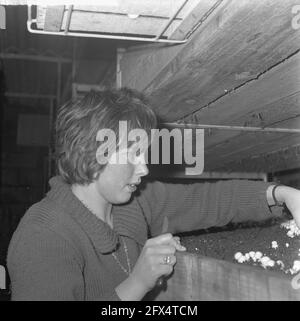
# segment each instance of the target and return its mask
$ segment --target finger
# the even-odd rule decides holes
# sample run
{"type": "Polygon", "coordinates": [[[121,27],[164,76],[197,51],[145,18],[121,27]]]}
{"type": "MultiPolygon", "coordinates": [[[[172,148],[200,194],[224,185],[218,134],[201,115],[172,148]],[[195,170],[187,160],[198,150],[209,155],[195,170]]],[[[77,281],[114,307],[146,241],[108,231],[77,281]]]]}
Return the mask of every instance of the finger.
{"type": "Polygon", "coordinates": [[[149,248],[149,253],[151,253],[153,255],[174,255],[176,251],[176,250],[175,246],[171,245],[156,245],[149,248]]]}
{"type": "Polygon", "coordinates": [[[150,239],[146,242],[150,245],[150,244],[153,245],[159,245],[164,243],[168,243],[173,239],[173,235],[170,233],[164,233],[166,234],[162,234],[156,237],[150,239]]]}
{"type": "Polygon", "coordinates": [[[178,236],[173,236],[173,238],[176,242],[180,242],[180,237],[178,236]]]}
{"type": "Polygon", "coordinates": [[[161,264],[158,273],[158,277],[156,282],[156,286],[160,286],[162,285],[164,281],[164,277],[169,275],[173,272],[174,268],[174,265],[165,264],[161,264]]]}
{"type": "Polygon", "coordinates": [[[174,267],[174,263],[173,265],[167,264],[164,264],[160,265],[160,275],[161,277],[170,275],[173,271],[174,267]]]}
{"type": "Polygon", "coordinates": [[[174,246],[177,249],[175,250],[182,251],[186,251],[186,246],[185,248],[182,244],[181,246],[180,239],[178,236],[174,236],[172,240],[170,240],[169,244],[174,246]]]}

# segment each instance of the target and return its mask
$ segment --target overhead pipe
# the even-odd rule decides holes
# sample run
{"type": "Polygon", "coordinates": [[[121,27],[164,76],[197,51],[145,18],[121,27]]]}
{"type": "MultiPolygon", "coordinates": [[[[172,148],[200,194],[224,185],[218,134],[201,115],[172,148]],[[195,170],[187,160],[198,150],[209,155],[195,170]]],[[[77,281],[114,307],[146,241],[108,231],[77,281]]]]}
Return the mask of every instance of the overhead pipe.
{"type": "Polygon", "coordinates": [[[210,129],[229,130],[236,131],[257,132],[272,132],[293,133],[300,134],[300,129],[279,128],[261,127],[256,127],[238,126],[216,125],[202,124],[180,123],[163,123],[161,124],[167,127],[180,128],[210,129]]]}

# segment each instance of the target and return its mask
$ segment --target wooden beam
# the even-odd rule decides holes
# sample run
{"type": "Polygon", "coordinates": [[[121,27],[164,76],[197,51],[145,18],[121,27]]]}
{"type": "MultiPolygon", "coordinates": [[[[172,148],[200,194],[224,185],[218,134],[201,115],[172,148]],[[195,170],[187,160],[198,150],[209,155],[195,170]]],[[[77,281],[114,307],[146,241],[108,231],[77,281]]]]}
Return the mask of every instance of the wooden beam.
{"type": "MultiPolygon", "coordinates": [[[[293,146],[300,142],[300,134],[271,133],[245,133],[223,142],[212,148],[205,148],[206,154],[206,162],[212,165],[212,166],[217,163],[223,163],[236,161],[245,157],[250,157],[265,153],[276,151],[286,147],[293,146]]],[[[288,127],[292,124],[296,127],[300,127],[300,117],[295,118],[281,123],[281,126],[288,127]]]]}
{"type": "Polygon", "coordinates": [[[169,46],[158,44],[153,45],[145,46],[138,46],[133,48],[129,48],[123,55],[122,59],[120,63],[122,72],[122,81],[124,86],[136,89],[142,91],[156,76],[166,65],[176,57],[177,53],[181,50],[179,45],[177,46],[169,46]],[[153,68],[149,68],[150,64],[153,68]]]}
{"type": "MultiPolygon", "coordinates": [[[[235,171],[248,171],[246,172],[261,171],[270,172],[279,171],[296,168],[299,168],[299,156],[298,154],[299,150],[298,145],[288,147],[284,147],[284,146],[280,149],[272,152],[268,151],[241,157],[237,159],[237,158],[228,159],[223,162],[220,161],[219,163],[215,162],[214,164],[210,163],[207,170],[224,171],[228,170],[235,171]]],[[[295,143],[298,144],[299,140],[295,143]]]]}
{"type": "Polygon", "coordinates": [[[222,0],[221,1],[213,0],[206,0],[204,1],[199,1],[199,2],[184,19],[180,25],[175,31],[172,35],[172,39],[176,39],[180,40],[184,39],[191,33],[192,33],[194,28],[197,28],[204,23],[211,13],[221,4],[222,0]]]}
{"type": "MultiPolygon", "coordinates": [[[[142,91],[155,79],[159,76],[162,70],[171,63],[173,62],[176,57],[185,45],[167,45],[155,44],[153,45],[144,45],[134,46],[128,49],[122,58],[121,65],[123,85],[129,87],[142,91]]],[[[186,34],[190,31],[191,25],[193,25],[203,17],[212,7],[217,1],[215,0],[210,0],[208,1],[200,1],[194,9],[190,13],[186,19],[178,26],[170,36],[171,39],[183,39],[186,34]]]]}
{"type": "MultiPolygon", "coordinates": [[[[256,109],[251,110],[242,116],[236,119],[228,120],[223,123],[229,123],[232,125],[237,125],[237,124],[246,126],[265,127],[267,126],[277,128],[279,127],[278,123],[285,119],[292,119],[296,117],[300,116],[300,92],[299,92],[283,98],[256,109]]],[[[221,130],[211,130],[210,132],[206,131],[207,134],[205,144],[206,142],[206,149],[211,149],[228,140],[240,135],[242,133],[238,131],[234,132],[223,131],[221,130]]],[[[289,127],[293,124],[289,122],[289,127]]],[[[300,124],[295,124],[293,125],[298,126],[300,124]]]]}
{"type": "MultiPolygon", "coordinates": [[[[202,109],[193,116],[186,119],[194,122],[235,125],[245,126],[295,128],[300,128],[300,55],[299,53],[282,63],[263,75],[257,80],[252,81],[228,95],[211,104],[209,108],[202,109]]],[[[240,159],[245,158],[257,158],[257,155],[268,153],[295,145],[300,141],[300,135],[260,133],[246,133],[218,130],[206,131],[205,140],[205,170],[228,169],[235,171],[237,170],[236,165],[241,170],[240,166],[237,165],[240,159]]],[[[273,165],[270,163],[268,167],[262,156],[262,167],[256,164],[255,169],[263,169],[268,171],[273,165]]],[[[294,166],[294,161],[290,159],[291,166],[294,166]]],[[[254,169],[246,166],[243,168],[249,170],[254,169]]]]}
{"type": "MultiPolygon", "coordinates": [[[[242,0],[240,1],[224,1],[194,34],[186,44],[178,46],[178,50],[171,48],[169,54],[165,54],[167,61],[159,63],[161,69],[156,69],[153,63],[155,59],[148,59],[144,56],[143,75],[148,75],[147,69],[153,77],[144,82],[137,68],[128,64],[126,69],[134,68],[136,71],[135,76],[128,78],[129,82],[124,84],[134,87],[138,83],[142,83],[144,87],[138,86],[152,97],[153,104],[159,116],[166,121],[174,121],[210,104],[221,96],[259,76],[300,49],[300,31],[291,28],[291,8],[297,4],[297,0],[290,0],[283,2],[279,0],[274,0],[271,5],[268,1],[256,1],[242,0]],[[154,68],[155,72],[150,70],[154,68]]],[[[126,78],[125,70],[122,77],[126,78]]]]}
{"type": "Polygon", "coordinates": [[[184,118],[187,122],[191,121],[203,123],[210,123],[224,125],[246,125],[253,126],[254,124],[259,125],[268,126],[281,120],[299,115],[300,73],[300,53],[298,53],[288,59],[262,75],[257,80],[253,80],[229,94],[219,99],[215,102],[193,114],[189,117],[184,118]],[[259,115],[256,119],[252,116],[259,115]]]}
{"type": "Polygon", "coordinates": [[[272,67],[299,50],[300,32],[290,27],[291,16],[290,9],[296,3],[291,0],[287,4],[277,1],[270,6],[267,1],[258,2],[248,1],[242,1],[230,3],[217,18],[221,22],[222,28],[215,33],[205,35],[205,28],[201,34],[197,34],[190,43],[186,45],[177,57],[175,66],[170,66],[162,72],[160,79],[153,81],[147,91],[152,92],[153,104],[159,107],[161,117],[177,119],[188,114],[192,111],[206,106],[219,97],[244,84],[266,72],[272,67]],[[163,80],[170,72],[170,68],[173,75],[168,77],[167,85],[163,80]],[[187,49],[192,43],[194,46],[187,49]],[[164,83],[162,87],[159,83],[164,83]]]}
{"type": "Polygon", "coordinates": [[[234,168],[234,170],[246,172],[247,171],[251,172],[256,171],[264,171],[269,173],[273,172],[284,171],[292,169],[299,169],[300,163],[300,144],[292,147],[287,148],[283,148],[282,150],[271,153],[267,153],[250,157],[245,158],[238,161],[233,162],[225,164],[222,166],[216,167],[215,170],[221,170],[226,171],[234,168]]]}
{"type": "MultiPolygon", "coordinates": [[[[235,167],[238,162],[243,158],[250,159],[257,159],[259,155],[276,151],[292,146],[300,142],[300,135],[296,134],[257,132],[248,132],[215,130],[205,130],[205,150],[204,164],[205,171],[226,170],[234,171],[241,170],[240,166],[235,167]]],[[[254,106],[259,108],[248,112],[248,107],[240,114],[247,113],[237,119],[227,120],[231,124],[238,124],[250,126],[268,126],[266,127],[300,128],[300,91],[284,98],[268,103],[260,109],[258,104],[254,101],[254,106]]],[[[272,167],[272,162],[268,166],[262,158],[263,168],[256,165],[255,169],[259,170],[263,169],[269,172],[272,167]]],[[[291,158],[290,162],[293,167],[295,162],[291,158]]],[[[226,104],[219,105],[226,108],[226,104]]],[[[247,167],[243,169],[251,170],[251,168],[247,167]]],[[[276,94],[271,98],[276,99],[276,94]]],[[[285,82],[283,77],[283,84],[285,82]]],[[[300,161],[298,165],[300,168],[300,161]]]]}

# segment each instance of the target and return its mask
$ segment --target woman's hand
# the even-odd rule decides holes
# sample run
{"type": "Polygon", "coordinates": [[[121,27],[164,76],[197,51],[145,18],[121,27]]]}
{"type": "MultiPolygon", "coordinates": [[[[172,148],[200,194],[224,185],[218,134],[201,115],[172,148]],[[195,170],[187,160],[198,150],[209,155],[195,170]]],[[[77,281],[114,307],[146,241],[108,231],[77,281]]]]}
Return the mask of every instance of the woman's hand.
{"type": "Polygon", "coordinates": [[[134,268],[130,277],[140,284],[147,292],[153,288],[160,277],[170,275],[176,262],[176,251],[185,251],[186,249],[181,245],[178,237],[173,237],[171,233],[166,233],[154,238],[147,240],[144,247],[134,268]]]}
{"type": "Polygon", "coordinates": [[[166,233],[154,238],[147,240],[132,272],[129,277],[116,287],[116,291],[121,300],[141,300],[149,290],[150,290],[155,286],[158,279],[163,276],[171,274],[176,261],[176,251],[184,251],[187,249],[180,244],[179,237],[173,237],[171,233],[166,233]]]}
{"type": "Polygon", "coordinates": [[[291,187],[285,186],[278,186],[275,191],[275,195],[276,199],[280,202],[284,202],[291,213],[299,229],[300,227],[300,190],[291,187]]]}

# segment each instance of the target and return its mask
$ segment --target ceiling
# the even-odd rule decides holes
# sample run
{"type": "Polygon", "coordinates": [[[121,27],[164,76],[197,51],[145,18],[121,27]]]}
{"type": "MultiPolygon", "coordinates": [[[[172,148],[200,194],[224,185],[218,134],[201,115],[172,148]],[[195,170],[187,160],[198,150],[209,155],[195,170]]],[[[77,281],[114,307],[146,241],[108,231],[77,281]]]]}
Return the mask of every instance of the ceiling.
{"type": "Polygon", "coordinates": [[[165,122],[179,122],[187,124],[231,126],[242,126],[244,130],[214,129],[206,130],[205,141],[205,170],[268,172],[300,167],[300,133],[275,131],[277,128],[290,129],[300,129],[300,31],[299,14],[300,10],[299,1],[263,0],[215,1],[216,6],[211,10],[205,6],[205,2],[199,1],[197,6],[186,19],[197,23],[195,31],[185,44],[167,47],[158,45],[129,48],[122,56],[121,65],[123,85],[136,88],[148,94],[155,109],[161,120],[165,122]],[[247,131],[247,127],[272,128],[273,132],[247,131]],[[195,9],[203,14],[194,16],[195,9]]]}
{"type": "MultiPolygon", "coordinates": [[[[61,92],[61,96],[66,90],[70,92],[72,81],[78,81],[82,83],[98,83],[103,79],[107,71],[108,65],[115,64],[116,50],[117,45],[128,46],[128,42],[100,39],[73,37],[63,37],[55,35],[45,35],[33,34],[28,31],[26,26],[27,20],[27,6],[23,5],[17,5],[15,6],[6,6],[6,30],[0,30],[0,60],[5,76],[6,93],[15,100],[20,96],[22,100],[25,96],[26,103],[33,105],[39,104],[45,100],[43,97],[57,96],[58,76],[58,65],[60,62],[61,68],[60,74],[61,92]],[[76,74],[72,75],[72,62],[76,68],[76,74]]],[[[62,96],[61,101],[67,99],[62,96]]]]}
{"type": "MultiPolygon", "coordinates": [[[[5,73],[7,92],[60,97],[61,102],[67,98],[73,83],[112,85],[116,78],[116,48],[125,48],[118,58],[119,77],[122,85],[140,90],[149,96],[156,111],[162,121],[249,127],[265,127],[293,129],[300,129],[300,28],[293,28],[291,23],[294,17],[291,9],[299,4],[297,0],[188,0],[143,0],[109,1],[99,0],[96,6],[78,6],[74,0],[71,12],[69,6],[46,7],[42,5],[32,9],[32,17],[37,19],[32,25],[33,31],[41,34],[29,33],[26,26],[27,18],[27,5],[6,6],[7,20],[6,30],[0,30],[0,52],[5,73]],[[27,59],[18,59],[10,54],[22,55],[27,59]],[[66,32],[76,34],[76,38],[65,36],[66,32]],[[94,37],[119,37],[112,40],[94,37]]],[[[206,170],[213,171],[269,172],[300,167],[300,135],[295,133],[253,132],[213,129],[206,132],[205,141],[206,170]]],[[[31,103],[38,103],[34,97],[31,103]]]]}

